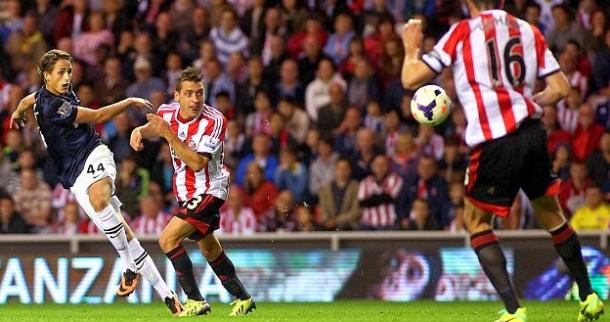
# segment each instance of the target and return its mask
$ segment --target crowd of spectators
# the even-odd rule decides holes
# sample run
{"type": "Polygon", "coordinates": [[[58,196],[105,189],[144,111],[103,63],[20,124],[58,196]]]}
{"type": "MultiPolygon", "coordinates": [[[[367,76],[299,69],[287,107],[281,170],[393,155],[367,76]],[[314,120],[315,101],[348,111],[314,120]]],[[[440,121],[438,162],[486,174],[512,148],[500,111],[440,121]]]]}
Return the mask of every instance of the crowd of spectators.
{"type": "MultiPolygon", "coordinates": [[[[222,232],[247,234],[270,231],[358,230],[463,230],[464,174],[467,168],[469,147],[464,144],[466,122],[463,107],[457,102],[450,70],[436,78],[456,103],[449,121],[437,128],[418,125],[410,114],[411,94],[401,87],[400,73],[404,55],[400,32],[403,23],[413,17],[424,20],[424,51],[429,51],[440,36],[467,13],[458,1],[428,0],[274,0],[7,0],[0,2],[0,148],[0,233],[97,233],[97,229],[79,208],[70,192],[62,189],[31,114],[24,130],[9,129],[10,114],[21,98],[42,86],[35,63],[47,49],[58,48],[74,55],[72,83],[83,107],[98,108],[132,95],[148,99],[156,106],[172,101],[175,77],[181,69],[191,65],[201,69],[205,77],[206,103],[219,109],[229,120],[224,148],[226,166],[232,171],[230,196],[222,210],[222,232]]],[[[548,134],[553,167],[563,181],[559,197],[565,213],[577,229],[607,229],[610,219],[610,0],[515,0],[506,2],[506,11],[539,27],[573,87],[569,97],[554,106],[545,106],[541,122],[548,134]]],[[[131,130],[145,121],[144,115],[133,109],[95,128],[114,154],[117,165],[116,194],[123,203],[123,214],[137,234],[159,234],[177,207],[172,191],[172,160],[167,144],[159,140],[147,141],[143,152],[135,153],[128,144],[131,130]]],[[[528,198],[520,191],[509,218],[495,221],[498,229],[537,228],[528,198]]]]}

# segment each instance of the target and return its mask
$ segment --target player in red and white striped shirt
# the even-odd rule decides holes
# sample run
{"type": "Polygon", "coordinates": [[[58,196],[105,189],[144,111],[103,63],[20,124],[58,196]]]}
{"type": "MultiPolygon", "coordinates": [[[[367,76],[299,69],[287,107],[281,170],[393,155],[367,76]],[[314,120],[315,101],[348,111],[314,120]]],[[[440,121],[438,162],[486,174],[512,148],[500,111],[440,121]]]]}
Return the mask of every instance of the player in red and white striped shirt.
{"type": "Polygon", "coordinates": [[[506,269],[506,260],[491,227],[493,215],[507,216],[519,189],[523,189],[531,200],[541,225],[551,233],[555,247],[578,284],[581,300],[578,322],[596,319],[603,313],[603,304],[592,290],[577,236],[565,220],[557,199],[559,180],[551,172],[551,164],[546,148],[547,138],[539,120],[542,112],[541,106],[554,104],[567,96],[570,86],[539,30],[525,21],[516,18],[501,10],[493,10],[501,0],[465,0],[472,18],[455,23],[435,46],[433,51],[418,58],[423,38],[420,21],[409,22],[404,28],[402,36],[405,49],[405,59],[401,75],[404,87],[415,89],[431,80],[446,67],[451,67],[458,97],[467,117],[466,142],[471,148],[470,165],[466,174],[465,223],[471,235],[471,243],[485,272],[505,304],[506,311],[497,321],[523,322],[527,319],[525,309],[520,306],[506,269]],[[547,85],[543,91],[533,94],[537,78],[543,78],[547,85]]]}
{"type": "Polygon", "coordinates": [[[228,192],[229,174],[223,163],[223,147],[227,120],[221,113],[212,107],[204,105],[204,85],[200,71],[194,68],[189,68],[178,74],[174,96],[177,103],[161,106],[156,114],[147,114],[148,123],[135,129],[132,134],[130,144],[137,152],[143,148],[142,139],[161,136],[166,139],[170,146],[175,172],[173,180],[173,189],[181,208],[162,231],[158,242],[176,270],[180,284],[188,297],[181,316],[203,315],[210,311],[210,306],[201,295],[194,276],[192,263],[182,243],[185,238],[195,240],[214,271],[230,294],[237,297],[231,315],[244,315],[255,309],[255,303],[237,276],[234,265],[227,256],[213,232],[219,228],[220,220],[219,210],[226,200],[228,192]]]}

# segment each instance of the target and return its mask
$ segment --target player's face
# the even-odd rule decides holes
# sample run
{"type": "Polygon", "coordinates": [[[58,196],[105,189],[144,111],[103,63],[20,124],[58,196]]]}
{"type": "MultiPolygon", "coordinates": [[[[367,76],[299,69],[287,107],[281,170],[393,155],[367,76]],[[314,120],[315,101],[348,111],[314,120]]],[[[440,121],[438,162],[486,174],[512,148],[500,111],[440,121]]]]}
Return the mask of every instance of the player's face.
{"type": "Polygon", "coordinates": [[[71,63],[67,60],[60,59],[56,62],[52,69],[50,73],[46,72],[44,73],[46,88],[54,94],[58,95],[67,94],[69,90],[72,77],[72,67],[71,63]]]}
{"type": "Polygon", "coordinates": [[[182,116],[189,118],[193,117],[199,114],[202,108],[204,101],[204,87],[202,82],[183,81],[181,85],[180,91],[175,93],[175,99],[179,102],[180,108],[180,112],[182,116]]]}

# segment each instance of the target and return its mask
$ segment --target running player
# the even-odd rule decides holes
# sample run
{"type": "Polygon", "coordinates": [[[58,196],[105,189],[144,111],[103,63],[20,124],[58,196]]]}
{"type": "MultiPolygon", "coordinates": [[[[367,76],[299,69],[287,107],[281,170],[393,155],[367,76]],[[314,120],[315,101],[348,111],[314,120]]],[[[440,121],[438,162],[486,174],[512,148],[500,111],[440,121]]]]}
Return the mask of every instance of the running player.
{"type": "Polygon", "coordinates": [[[124,263],[124,272],[121,277],[121,282],[116,294],[123,297],[130,295],[136,288],[140,273],[150,282],[172,312],[177,315],[183,310],[175,295],[163,280],[152,259],[142,247],[120,214],[121,203],[114,194],[114,181],[117,174],[112,152],[101,141],[91,124],[106,122],[131,107],[151,110],[151,103],[141,98],[129,98],[114,104],[95,110],[79,106],[79,101],[71,88],[72,66],[71,54],[55,49],[45,53],[40,61],[39,70],[44,79],[44,85],[37,91],[23,98],[11,118],[11,125],[23,126],[27,110],[34,105],[34,113],[43,142],[47,148],[50,158],[54,161],[60,181],[64,188],[73,192],[79,204],[99,229],[103,232],[119,254],[124,263]]]}
{"type": "Polygon", "coordinates": [[[554,104],[567,95],[570,87],[556,60],[548,49],[545,40],[537,28],[500,10],[493,10],[501,0],[464,0],[472,17],[454,24],[435,46],[433,51],[418,58],[422,40],[421,22],[411,21],[403,28],[402,37],[405,50],[405,58],[401,74],[404,87],[414,89],[431,80],[445,68],[451,65],[456,91],[467,116],[466,142],[471,147],[470,164],[466,174],[465,222],[471,237],[471,243],[485,272],[503,301],[506,309],[497,321],[526,322],[526,310],[520,306],[506,268],[506,260],[491,226],[493,214],[505,217],[519,189],[524,190],[534,206],[537,219],[550,234],[557,251],[569,268],[571,275],[579,285],[580,305],[578,321],[596,320],[603,312],[603,304],[592,290],[578,238],[564,217],[557,199],[559,180],[551,171],[551,165],[546,149],[547,137],[539,121],[542,111],[541,106],[554,104]],[[546,80],[546,88],[539,93],[533,94],[537,78],[546,80]]]}
{"type": "Polygon", "coordinates": [[[170,146],[175,172],[173,179],[173,187],[174,193],[181,207],[178,213],[163,230],[159,238],[159,244],[172,263],[177,273],[179,282],[188,297],[181,316],[206,315],[211,310],[210,306],[201,295],[194,276],[192,263],[188,254],[182,243],[185,237],[196,241],[201,251],[227,291],[237,299],[233,302],[231,316],[246,315],[257,307],[254,301],[237,276],[234,265],[227,256],[213,232],[219,228],[220,217],[219,210],[227,198],[229,185],[229,173],[223,163],[223,149],[227,120],[218,110],[204,104],[204,85],[200,71],[194,68],[189,68],[182,71],[177,78],[174,96],[177,103],[160,106],[156,115],[147,114],[148,123],[135,129],[131,135],[130,144],[137,152],[143,148],[142,140],[147,138],[162,137],[166,139],[170,146]]]}

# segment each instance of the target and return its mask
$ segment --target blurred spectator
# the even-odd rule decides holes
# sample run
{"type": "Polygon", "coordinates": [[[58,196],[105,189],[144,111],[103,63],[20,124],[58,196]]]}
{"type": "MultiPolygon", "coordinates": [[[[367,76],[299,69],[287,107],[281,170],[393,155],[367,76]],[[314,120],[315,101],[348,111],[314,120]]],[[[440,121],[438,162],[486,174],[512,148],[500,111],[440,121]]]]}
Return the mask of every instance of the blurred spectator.
{"type": "Polygon", "coordinates": [[[296,224],[295,230],[302,232],[309,232],[317,230],[319,228],[315,225],[310,207],[306,206],[297,206],[294,210],[294,216],[296,224]]]}
{"type": "Polygon", "coordinates": [[[295,153],[296,152],[289,148],[284,148],[280,151],[279,166],[276,170],[274,177],[274,183],[279,190],[288,190],[293,194],[294,202],[299,203],[303,202],[307,196],[308,192],[308,170],[302,163],[298,161],[295,153]]]}
{"type": "Polygon", "coordinates": [[[271,211],[267,212],[262,220],[263,231],[271,232],[284,231],[293,231],[297,230],[297,226],[295,210],[294,197],[290,191],[284,190],[279,193],[273,202],[273,207],[271,211]]]}
{"type": "Polygon", "coordinates": [[[96,50],[102,45],[112,46],[114,43],[113,34],[106,28],[104,18],[102,12],[91,12],[87,20],[88,26],[88,30],[82,33],[74,39],[74,56],[90,65],[97,65],[96,50]]]}
{"type": "Polygon", "coordinates": [[[129,156],[132,152],[131,148],[129,144],[131,132],[131,128],[129,124],[130,120],[127,112],[123,112],[115,117],[111,122],[114,126],[116,132],[108,138],[108,146],[113,152],[115,161],[120,162],[129,156]]]}
{"type": "Polygon", "coordinates": [[[594,52],[593,59],[593,65],[594,67],[592,76],[594,89],[602,89],[606,87],[610,86],[610,74],[604,71],[610,69],[610,27],[604,33],[603,41],[597,42],[600,48],[594,52]]]}
{"type": "Polygon", "coordinates": [[[174,31],[171,28],[182,22],[174,21],[170,20],[170,15],[165,12],[161,12],[156,19],[154,31],[151,35],[152,46],[154,49],[155,54],[162,62],[166,61],[169,54],[177,49],[178,38],[178,34],[174,31]]]}
{"type": "Polygon", "coordinates": [[[360,216],[358,193],[358,187],[359,183],[351,177],[351,165],[349,160],[344,158],[336,160],[334,175],[332,181],[320,187],[319,192],[320,216],[319,221],[324,228],[328,230],[354,230],[358,229],[360,216]]]}
{"type": "Polygon", "coordinates": [[[225,156],[224,163],[231,169],[236,169],[239,163],[240,159],[244,156],[245,152],[246,144],[246,138],[245,134],[241,131],[237,122],[233,121],[228,121],[225,139],[224,144],[224,150],[225,156]]]}
{"type": "MultiPolygon", "coordinates": [[[[356,152],[357,146],[357,132],[361,129],[362,119],[361,114],[357,108],[354,107],[347,109],[343,120],[334,132],[335,136],[335,145],[334,149],[341,155],[351,155],[356,152]]],[[[371,135],[374,136],[374,135],[371,131],[371,135]]]]}
{"type": "Polygon", "coordinates": [[[22,215],[28,225],[32,226],[32,230],[37,233],[51,233],[50,223],[51,207],[51,191],[48,185],[44,182],[38,181],[36,174],[33,170],[28,170],[21,171],[21,185],[18,187],[13,196],[15,203],[15,207],[22,215]]]}
{"type": "MultiPolygon", "coordinates": [[[[405,213],[410,213],[412,202],[416,199],[423,199],[428,201],[428,206],[431,214],[434,218],[436,222],[441,227],[445,227],[449,225],[450,221],[448,214],[449,199],[447,182],[442,177],[437,174],[437,164],[433,157],[424,155],[419,158],[417,166],[417,172],[415,176],[408,178],[405,184],[406,192],[405,213]]],[[[413,218],[408,219],[413,220],[413,218]]]]}
{"type": "MultiPolygon", "coordinates": [[[[66,208],[66,204],[72,202],[76,202],[76,199],[74,195],[70,190],[64,189],[61,183],[57,183],[52,191],[51,206],[55,215],[56,222],[62,222],[64,219],[64,212],[66,208]]],[[[85,215],[83,211],[77,206],[77,208],[85,215]]]]}
{"type": "Polygon", "coordinates": [[[269,181],[265,179],[262,169],[254,160],[247,165],[247,171],[245,174],[245,181],[243,185],[245,196],[245,205],[251,208],[255,215],[259,223],[263,223],[263,218],[272,210],[279,193],[278,189],[269,181]]]}
{"type": "Polygon", "coordinates": [[[568,79],[569,82],[572,87],[577,89],[580,96],[580,101],[582,102],[588,93],[588,80],[586,76],[581,72],[577,68],[577,58],[574,54],[567,50],[564,50],[559,57],[559,61],[561,70],[565,75],[568,79]]]}
{"type": "Polygon", "coordinates": [[[601,136],[604,132],[604,128],[595,122],[593,108],[588,104],[584,104],[579,107],[578,125],[572,137],[572,144],[575,160],[582,161],[586,161],[592,152],[598,147],[601,136]]]}
{"type": "Polygon", "coordinates": [[[64,1],[60,7],[61,8],[54,26],[53,37],[56,42],[65,37],[77,38],[82,32],[87,30],[86,22],[88,21],[89,12],[87,0],[73,0],[71,1],[64,1]]]}
{"type": "Polygon", "coordinates": [[[229,55],[229,59],[226,68],[228,77],[232,80],[234,84],[239,84],[246,80],[247,76],[246,64],[244,55],[240,52],[234,52],[229,55]]]}
{"type": "Polygon", "coordinates": [[[198,69],[203,69],[206,63],[210,60],[216,57],[216,54],[214,44],[208,39],[204,39],[199,42],[198,50],[198,54],[197,58],[193,61],[192,65],[198,69]]]}
{"type": "Polygon", "coordinates": [[[301,144],[304,143],[307,131],[309,127],[310,122],[308,117],[304,110],[297,106],[297,104],[293,97],[285,96],[280,98],[278,105],[278,109],[279,113],[283,116],[285,121],[287,130],[297,142],[301,144]]]}
{"type": "Polygon", "coordinates": [[[385,41],[391,38],[396,36],[394,32],[394,25],[395,25],[393,17],[386,15],[382,15],[378,21],[375,33],[367,36],[364,40],[364,47],[368,58],[373,66],[379,66],[380,62],[383,52],[383,45],[385,41]]]}
{"type": "Polygon", "coordinates": [[[541,118],[541,122],[547,134],[547,149],[550,154],[554,154],[557,148],[562,145],[567,144],[569,145],[571,141],[571,137],[569,133],[560,128],[557,118],[557,109],[553,106],[543,106],[543,114],[541,118]]]}
{"type": "Polygon", "coordinates": [[[570,170],[570,165],[572,161],[570,146],[566,144],[557,147],[555,151],[553,160],[552,161],[552,172],[558,175],[561,180],[564,181],[568,179],[570,170]]]}
{"type": "Polygon", "coordinates": [[[130,218],[135,218],[138,213],[138,199],[148,195],[148,186],[150,178],[149,171],[144,168],[138,166],[135,158],[131,156],[128,156],[120,162],[118,173],[115,183],[116,185],[116,195],[123,204],[123,208],[124,210],[130,218]]]}
{"type": "MultiPolygon", "coordinates": [[[[172,2],[170,11],[170,18],[172,22],[172,29],[179,31],[183,31],[192,28],[191,22],[192,23],[191,17],[194,9],[194,5],[193,0],[177,0],[172,2]]],[[[160,15],[159,13],[155,20],[158,20],[160,15]]]]}
{"type": "Polygon", "coordinates": [[[295,149],[299,145],[297,141],[292,136],[286,127],[284,119],[278,112],[274,112],[270,114],[269,121],[269,136],[272,142],[272,154],[277,155],[283,149],[290,148],[295,149]]]}
{"type": "Polygon", "coordinates": [[[391,109],[385,113],[383,128],[384,130],[382,137],[384,137],[384,143],[385,150],[388,156],[393,156],[395,152],[395,148],[397,143],[398,137],[404,128],[400,122],[400,118],[398,113],[395,109],[391,109]]]}
{"type": "Polygon", "coordinates": [[[609,228],[610,218],[610,206],[604,200],[600,187],[596,186],[589,186],[586,191],[586,197],[584,205],[578,209],[576,211],[571,218],[570,223],[575,230],[606,230],[609,228]]]}
{"type": "Polygon", "coordinates": [[[560,192],[558,197],[563,210],[567,218],[570,218],[575,211],[584,204],[586,189],[591,185],[591,181],[587,176],[587,169],[584,163],[575,161],[571,164],[570,171],[570,177],[567,181],[563,181],[561,184],[560,192]]]}
{"type": "Polygon", "coordinates": [[[271,143],[268,137],[263,134],[258,134],[253,137],[251,146],[252,148],[252,153],[248,154],[242,158],[235,173],[236,183],[241,186],[244,186],[246,173],[250,167],[250,163],[254,162],[263,169],[264,177],[267,180],[272,181],[278,164],[277,158],[269,153],[271,147],[271,143]]]}
{"type": "Polygon", "coordinates": [[[185,57],[189,62],[194,60],[198,57],[200,43],[208,38],[210,30],[210,24],[208,12],[204,7],[194,7],[192,14],[192,27],[187,29],[180,33],[177,49],[181,56],[185,57]]]}
{"type": "Polygon", "coordinates": [[[161,144],[158,152],[154,161],[152,162],[151,167],[150,175],[151,180],[157,183],[161,186],[163,192],[165,193],[172,192],[173,188],[173,178],[174,170],[172,162],[172,158],[170,150],[169,145],[165,144],[161,144]]]}
{"type": "Polygon", "coordinates": [[[5,16],[2,22],[0,22],[0,43],[4,46],[10,35],[15,32],[19,32],[23,27],[23,20],[21,16],[21,1],[17,0],[7,0],[5,3],[5,7],[6,11],[4,13],[5,16]]]}
{"type": "Polygon", "coordinates": [[[331,34],[324,48],[324,53],[333,59],[334,63],[337,65],[341,63],[344,59],[348,57],[350,40],[356,35],[353,29],[352,17],[346,13],[341,13],[335,18],[334,27],[335,33],[331,34]]]}
{"type": "Polygon", "coordinates": [[[265,10],[265,0],[253,0],[251,5],[242,16],[240,20],[241,24],[241,30],[251,39],[255,39],[259,37],[263,23],[263,14],[265,10]]]}
{"type": "Polygon", "coordinates": [[[350,106],[354,106],[363,110],[369,101],[378,99],[379,95],[379,82],[374,78],[374,74],[365,58],[360,58],[355,61],[354,73],[352,77],[348,82],[347,91],[347,102],[350,106]]]}
{"type": "Polygon", "coordinates": [[[221,14],[220,25],[211,29],[210,34],[210,38],[214,44],[219,62],[220,61],[224,66],[228,62],[229,54],[233,52],[241,52],[247,55],[248,53],[248,39],[239,27],[237,21],[238,18],[237,13],[232,7],[226,7],[221,14]]]}
{"type": "Polygon", "coordinates": [[[308,15],[307,9],[303,5],[303,4],[296,0],[282,0],[282,14],[284,18],[284,21],[287,27],[287,33],[293,33],[304,29],[305,25],[308,15]]]}
{"type": "Polygon", "coordinates": [[[434,131],[434,127],[430,126],[425,126],[423,125],[419,127],[419,131],[417,137],[415,138],[415,142],[418,147],[419,154],[424,155],[428,155],[433,157],[437,160],[439,160],[443,157],[444,145],[444,141],[442,137],[434,131]]]}
{"type": "Polygon", "coordinates": [[[236,104],[237,111],[240,115],[244,115],[253,111],[254,111],[255,94],[262,91],[269,93],[271,86],[263,77],[263,73],[264,67],[261,58],[257,56],[249,58],[247,65],[247,72],[248,76],[245,81],[239,84],[237,91],[238,97],[236,104]]]}
{"type": "Polygon", "coordinates": [[[272,110],[271,102],[268,94],[264,91],[260,91],[256,93],[254,101],[255,112],[249,114],[246,119],[245,124],[245,132],[247,136],[252,137],[258,134],[270,134],[269,120],[272,110]]]}
{"type": "Polygon", "coordinates": [[[331,60],[327,58],[322,58],[319,62],[316,71],[316,78],[307,85],[305,93],[305,108],[309,116],[314,122],[318,121],[318,113],[320,108],[331,102],[330,88],[332,83],[338,83],[342,89],[346,89],[346,83],[339,74],[335,72],[335,67],[331,60]]]}
{"type": "Polygon", "coordinates": [[[166,63],[166,70],[163,76],[163,78],[167,86],[166,93],[172,93],[176,90],[175,83],[176,78],[179,76],[182,68],[182,60],[180,56],[175,52],[171,52],[167,54],[166,63]]]}
{"type": "Polygon", "coordinates": [[[281,63],[280,74],[279,72],[280,79],[276,86],[276,90],[273,94],[275,98],[273,102],[278,102],[278,97],[291,97],[298,102],[304,102],[304,88],[299,80],[299,74],[298,65],[296,61],[292,59],[286,59],[281,63]]]}
{"type": "Polygon", "coordinates": [[[282,20],[283,18],[281,12],[278,7],[271,6],[265,10],[263,24],[261,31],[256,39],[252,39],[252,51],[258,55],[260,55],[265,66],[268,66],[273,59],[278,54],[277,50],[278,40],[281,40],[285,36],[286,30],[282,20]]]}
{"type": "Polygon", "coordinates": [[[228,200],[227,198],[226,206],[222,208],[220,213],[221,219],[220,229],[221,233],[234,234],[249,235],[255,233],[258,229],[258,224],[257,219],[252,209],[244,205],[244,192],[239,186],[232,186],[229,191],[228,200]]]}
{"type": "Polygon", "coordinates": [[[374,132],[376,136],[381,137],[384,131],[384,124],[385,118],[381,106],[379,102],[375,100],[370,100],[366,105],[366,115],[364,119],[364,126],[370,129],[374,132]]]}
{"type": "MultiPolygon", "coordinates": [[[[327,32],[323,29],[320,17],[315,14],[308,14],[308,16],[303,29],[293,31],[289,36],[286,45],[288,55],[293,58],[298,58],[307,56],[308,54],[304,53],[305,49],[305,42],[308,37],[312,37],[315,41],[306,46],[315,46],[308,48],[311,50],[310,54],[316,53],[312,57],[317,56],[322,50],[321,46],[326,43],[328,36],[327,32]]],[[[309,80],[313,79],[313,73],[309,80]]],[[[293,1],[295,0],[288,0],[293,1]]]]}
{"type": "Polygon", "coordinates": [[[263,55],[267,52],[264,51],[262,56],[263,62],[265,66],[264,71],[264,75],[267,80],[272,84],[277,84],[280,80],[280,70],[282,65],[285,60],[289,58],[285,52],[285,42],[281,35],[275,34],[270,37],[268,42],[269,46],[268,55],[263,55]]]}
{"type": "Polygon", "coordinates": [[[9,195],[3,194],[0,197],[0,234],[18,234],[29,233],[30,229],[20,213],[15,209],[15,202],[9,195]]]}
{"type": "Polygon", "coordinates": [[[408,225],[406,229],[409,230],[423,231],[424,230],[438,230],[443,229],[436,222],[434,217],[430,213],[428,202],[424,199],[417,198],[413,203],[411,208],[411,212],[409,216],[412,219],[408,221],[408,225]]]}
{"type": "Polygon", "coordinates": [[[338,66],[338,70],[347,80],[351,79],[354,75],[355,69],[356,64],[358,60],[367,59],[364,52],[363,42],[361,38],[355,35],[350,41],[349,46],[349,50],[348,55],[338,66]]]}
{"type": "Polygon", "coordinates": [[[360,128],[356,134],[355,150],[351,153],[352,157],[352,172],[355,179],[362,180],[371,174],[371,165],[376,156],[382,152],[377,146],[374,132],[368,128],[360,128]]]}
{"type": "Polygon", "coordinates": [[[109,105],[125,98],[126,93],[125,92],[129,84],[126,79],[122,76],[121,69],[121,63],[118,57],[111,57],[106,60],[104,67],[104,78],[95,81],[95,90],[96,96],[102,106],[109,105]]]}
{"type": "Polygon", "coordinates": [[[235,108],[231,102],[229,93],[225,91],[220,91],[222,92],[217,93],[215,99],[215,108],[219,111],[229,120],[233,120],[235,117],[235,108]]]}
{"type": "MultiPolygon", "coordinates": [[[[134,67],[136,82],[129,86],[126,91],[126,95],[129,97],[138,97],[148,99],[151,97],[153,91],[165,91],[166,87],[162,80],[152,75],[152,69],[151,62],[145,58],[139,58],[134,62],[134,67]]],[[[141,117],[141,121],[143,124],[143,117],[141,117]]]]}
{"type": "Polygon", "coordinates": [[[12,32],[8,39],[5,47],[6,51],[11,57],[11,61],[14,69],[21,71],[26,71],[29,63],[38,62],[47,49],[47,45],[42,34],[38,29],[36,17],[32,15],[26,15],[23,20],[23,26],[21,30],[12,32]]]}
{"type": "Polygon", "coordinates": [[[310,165],[309,172],[309,192],[313,195],[317,196],[321,187],[332,181],[335,170],[335,164],[339,156],[337,153],[332,150],[333,142],[331,138],[323,138],[318,143],[317,156],[310,165]]]}
{"type": "MultiPolygon", "coordinates": [[[[322,52],[322,47],[324,42],[314,35],[306,35],[303,41],[303,52],[298,56],[299,72],[301,83],[305,86],[309,85],[316,77],[317,71],[321,61],[325,59],[331,59],[322,52]]],[[[306,97],[307,95],[307,88],[306,90],[306,97]]]]}
{"type": "Polygon", "coordinates": [[[397,134],[396,144],[393,148],[393,153],[391,153],[391,167],[392,171],[400,175],[405,180],[410,177],[415,175],[417,166],[418,158],[417,146],[416,145],[413,136],[408,132],[404,131],[397,134]]]}
{"type": "Polygon", "coordinates": [[[587,162],[587,166],[589,170],[589,175],[595,184],[599,186],[605,194],[610,193],[610,132],[606,132],[602,136],[599,142],[599,150],[594,151],[589,158],[587,162]]]}
{"type": "MultiPolygon", "coordinates": [[[[552,11],[554,26],[547,35],[546,39],[549,47],[552,51],[560,52],[563,51],[564,47],[568,40],[576,40],[582,47],[584,40],[584,33],[583,29],[578,22],[574,20],[570,13],[569,7],[565,5],[556,5],[552,7],[552,11]]],[[[538,0],[539,4],[547,1],[538,0]]]]}
{"type": "Polygon", "coordinates": [[[439,174],[448,182],[463,182],[465,171],[467,167],[467,163],[466,156],[459,151],[459,145],[457,141],[451,137],[445,140],[442,160],[438,162],[439,174]]]}
{"type": "Polygon", "coordinates": [[[390,171],[388,158],[384,155],[379,155],[374,158],[371,166],[372,174],[360,182],[358,194],[359,205],[362,211],[361,224],[361,229],[368,230],[391,230],[397,228],[397,221],[402,219],[397,210],[398,197],[403,185],[403,181],[400,176],[390,171]]]}
{"type": "Polygon", "coordinates": [[[227,74],[223,72],[223,67],[218,59],[212,58],[205,63],[204,68],[204,73],[206,86],[206,104],[213,106],[215,105],[215,98],[218,93],[223,91],[228,93],[231,99],[231,103],[235,103],[236,91],[234,82],[229,78],[227,74]]]}
{"type": "Polygon", "coordinates": [[[8,172],[5,178],[6,182],[4,188],[9,194],[14,194],[22,184],[22,177],[21,173],[25,170],[30,170],[35,172],[38,182],[44,182],[44,176],[42,171],[36,167],[36,156],[34,152],[30,149],[25,149],[19,154],[16,166],[12,171],[8,172]]]}
{"type": "Polygon", "coordinates": [[[391,80],[397,80],[399,77],[404,58],[404,49],[399,38],[396,35],[383,42],[383,49],[381,59],[379,65],[379,72],[378,74],[381,80],[382,87],[389,89],[391,80]]]}
{"type": "Polygon", "coordinates": [[[72,200],[73,201],[66,202],[62,210],[63,214],[64,214],[61,220],[58,220],[58,224],[55,230],[55,233],[63,235],[67,237],[69,236],[73,236],[80,233],[80,227],[81,221],[79,207],[76,201],[72,200]]]}
{"type": "Polygon", "coordinates": [[[524,15],[519,17],[525,20],[532,25],[536,26],[543,34],[547,34],[547,28],[540,19],[541,19],[541,6],[534,2],[526,2],[526,6],[524,15]]]}
{"type": "Polygon", "coordinates": [[[132,227],[134,233],[138,235],[150,234],[159,235],[172,217],[162,209],[162,205],[151,195],[140,198],[139,204],[140,214],[130,223],[130,227],[132,227]]]}
{"type": "Polygon", "coordinates": [[[332,134],[332,132],[337,130],[344,118],[347,107],[345,99],[344,87],[340,83],[332,82],[328,88],[328,92],[330,100],[328,103],[320,107],[317,113],[319,117],[317,123],[317,127],[324,136],[332,134]]]}

